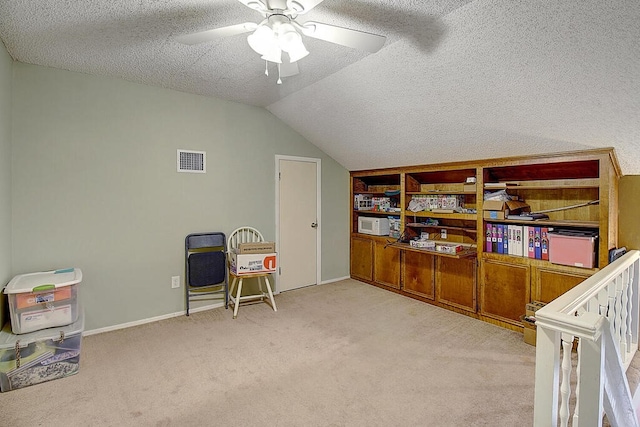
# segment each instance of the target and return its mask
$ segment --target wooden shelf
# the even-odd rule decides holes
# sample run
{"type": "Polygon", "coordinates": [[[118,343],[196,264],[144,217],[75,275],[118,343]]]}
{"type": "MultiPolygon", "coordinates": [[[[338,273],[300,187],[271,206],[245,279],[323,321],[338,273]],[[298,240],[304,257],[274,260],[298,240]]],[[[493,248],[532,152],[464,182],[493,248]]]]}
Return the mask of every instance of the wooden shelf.
{"type": "Polygon", "coordinates": [[[580,228],[588,228],[599,229],[599,221],[584,221],[562,220],[542,220],[528,221],[504,219],[505,220],[491,219],[485,219],[486,222],[495,223],[515,224],[524,225],[529,225],[545,227],[548,226],[569,227],[580,228]]]}
{"type": "Polygon", "coordinates": [[[441,225],[437,225],[417,223],[408,223],[404,226],[415,228],[433,228],[451,230],[458,230],[471,233],[477,233],[477,230],[475,228],[461,227],[441,225]]]}
{"type": "Polygon", "coordinates": [[[516,264],[529,265],[536,267],[545,267],[564,272],[575,272],[589,274],[599,271],[599,268],[588,268],[551,263],[549,260],[545,260],[534,258],[506,254],[502,254],[494,252],[482,252],[482,258],[485,259],[494,260],[512,263],[516,264]]]}
{"type": "Polygon", "coordinates": [[[407,243],[396,242],[389,245],[405,250],[422,253],[427,253],[438,256],[457,259],[473,257],[477,256],[477,251],[475,247],[471,247],[467,248],[462,251],[455,254],[451,254],[427,249],[413,247],[407,243]]]}
{"type": "Polygon", "coordinates": [[[355,190],[354,195],[358,194],[363,195],[367,195],[383,197],[400,197],[400,194],[387,195],[385,191],[356,191],[355,190]]]}
{"type": "Polygon", "coordinates": [[[447,195],[476,195],[476,191],[455,191],[435,190],[430,190],[426,191],[415,191],[407,192],[404,194],[411,195],[434,195],[438,194],[447,195]]]}
{"type": "Polygon", "coordinates": [[[446,219],[453,219],[474,221],[478,218],[477,214],[448,213],[437,213],[426,211],[414,212],[406,210],[405,213],[405,217],[410,218],[414,216],[417,217],[435,218],[446,219]]]}
{"type": "Polygon", "coordinates": [[[376,211],[372,210],[355,210],[354,208],[354,213],[363,214],[369,215],[369,214],[373,215],[390,216],[400,216],[401,212],[400,211],[396,212],[376,211]]]}
{"type": "MultiPolygon", "coordinates": [[[[351,218],[350,268],[352,277],[389,290],[515,330],[523,327],[520,318],[525,304],[534,300],[549,302],[599,270],[560,265],[544,260],[485,251],[486,227],[498,224],[571,229],[597,232],[599,237],[596,244],[597,268],[604,268],[608,263],[608,250],[618,245],[618,184],[621,174],[613,148],[604,148],[562,153],[555,153],[355,171],[350,172],[352,209],[355,194],[383,197],[389,191],[400,192],[391,198],[402,212],[353,211],[351,218]],[[446,242],[462,244],[465,250],[455,254],[440,253],[432,249],[416,248],[389,236],[373,236],[357,233],[358,218],[363,216],[379,218],[389,217],[400,221],[404,239],[427,234],[438,240],[445,230],[449,237],[446,242]],[[503,190],[525,202],[532,212],[546,212],[551,219],[531,221],[517,219],[484,219],[482,193],[503,190]],[[411,211],[407,208],[412,200],[420,198],[430,199],[448,196],[469,210],[411,211]],[[476,177],[476,186],[464,186],[469,177],[476,177]]],[[[454,206],[453,200],[444,206],[454,206]]]]}
{"type": "Polygon", "coordinates": [[[517,186],[511,185],[504,187],[497,187],[485,186],[484,189],[489,191],[490,190],[494,191],[501,190],[551,190],[574,189],[595,189],[600,188],[596,185],[584,185],[574,184],[572,185],[564,185],[560,186],[554,185],[553,186],[547,185],[519,185],[517,186]]]}
{"type": "Polygon", "coordinates": [[[575,189],[599,189],[600,184],[598,179],[591,178],[587,179],[576,179],[554,180],[542,180],[520,181],[511,181],[502,185],[504,186],[493,186],[485,182],[484,189],[489,191],[492,190],[496,191],[504,189],[517,190],[552,190],[575,189]]]}

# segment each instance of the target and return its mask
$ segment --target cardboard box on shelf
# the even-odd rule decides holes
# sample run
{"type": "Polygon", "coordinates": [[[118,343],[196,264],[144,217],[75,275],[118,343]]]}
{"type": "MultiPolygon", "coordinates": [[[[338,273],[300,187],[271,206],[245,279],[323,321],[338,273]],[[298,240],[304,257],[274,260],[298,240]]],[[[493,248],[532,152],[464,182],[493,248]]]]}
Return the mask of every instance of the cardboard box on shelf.
{"type": "Polygon", "coordinates": [[[545,303],[538,301],[534,301],[530,303],[527,303],[525,308],[526,310],[525,317],[533,316],[535,317],[535,312],[546,305],[545,303]]]}
{"type": "Polygon", "coordinates": [[[506,219],[509,214],[518,214],[529,211],[530,209],[529,205],[521,201],[511,200],[512,201],[490,200],[485,200],[483,203],[483,217],[486,219],[491,219],[502,220],[506,219]]]}
{"type": "Polygon", "coordinates": [[[520,319],[523,325],[523,339],[525,343],[535,346],[537,337],[536,330],[535,322],[533,322],[526,320],[525,316],[521,316],[520,319]]]}
{"type": "Polygon", "coordinates": [[[439,252],[451,254],[455,254],[459,252],[463,251],[464,247],[463,246],[459,244],[441,243],[436,243],[435,248],[436,251],[439,252]]]}

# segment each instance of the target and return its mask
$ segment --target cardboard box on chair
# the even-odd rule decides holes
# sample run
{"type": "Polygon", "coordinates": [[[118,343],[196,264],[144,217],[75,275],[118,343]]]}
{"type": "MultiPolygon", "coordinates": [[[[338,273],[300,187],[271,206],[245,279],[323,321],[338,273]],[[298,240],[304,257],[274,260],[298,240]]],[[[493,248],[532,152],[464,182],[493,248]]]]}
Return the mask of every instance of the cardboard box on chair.
{"type": "Polygon", "coordinates": [[[254,254],[275,253],[275,242],[252,242],[250,243],[241,243],[238,245],[237,252],[239,254],[254,254]]]}
{"type": "Polygon", "coordinates": [[[231,252],[230,269],[231,273],[237,276],[245,275],[269,273],[275,273],[277,266],[277,253],[275,252],[254,254],[256,253],[242,254],[231,252]]]}

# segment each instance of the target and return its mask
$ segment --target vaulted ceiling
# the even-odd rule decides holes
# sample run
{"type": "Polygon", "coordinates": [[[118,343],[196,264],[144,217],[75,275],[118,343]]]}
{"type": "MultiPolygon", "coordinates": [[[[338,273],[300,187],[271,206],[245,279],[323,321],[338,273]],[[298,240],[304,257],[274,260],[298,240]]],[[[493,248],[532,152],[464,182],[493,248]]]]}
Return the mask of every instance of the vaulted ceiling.
{"type": "Polygon", "coordinates": [[[276,85],[276,68],[265,77],[265,62],[249,47],[245,33],[191,46],[179,43],[176,37],[194,32],[246,22],[260,22],[263,17],[237,0],[3,0],[0,4],[0,38],[16,61],[106,76],[264,107],[350,170],[615,146],[624,174],[640,174],[640,4],[635,0],[324,0],[298,21],[315,21],[387,36],[384,48],[373,54],[302,36],[310,54],[298,62],[300,73],[276,85]]]}

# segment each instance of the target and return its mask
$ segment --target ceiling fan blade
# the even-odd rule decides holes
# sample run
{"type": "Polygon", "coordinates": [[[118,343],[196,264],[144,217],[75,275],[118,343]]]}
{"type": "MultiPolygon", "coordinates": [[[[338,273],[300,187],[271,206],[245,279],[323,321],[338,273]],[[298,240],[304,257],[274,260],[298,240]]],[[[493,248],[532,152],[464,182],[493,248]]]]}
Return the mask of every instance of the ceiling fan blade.
{"type": "Polygon", "coordinates": [[[319,4],[325,0],[287,0],[287,9],[295,12],[300,15],[304,14],[308,12],[319,4]]]}
{"type": "Polygon", "coordinates": [[[254,31],[258,26],[258,24],[250,22],[203,31],[186,35],[176,37],[175,40],[182,44],[191,45],[212,41],[217,39],[254,31]]]}
{"type": "Polygon", "coordinates": [[[267,6],[263,0],[239,0],[241,3],[250,8],[258,11],[262,13],[268,10],[267,6]]]}
{"type": "Polygon", "coordinates": [[[307,36],[345,46],[363,50],[374,53],[381,49],[386,41],[386,37],[378,35],[317,22],[307,22],[301,25],[303,33],[307,36]]]}
{"type": "Polygon", "coordinates": [[[288,77],[293,76],[299,74],[299,68],[296,61],[292,63],[287,61],[282,60],[284,61],[280,64],[280,76],[284,78],[284,77],[288,77]]]}

